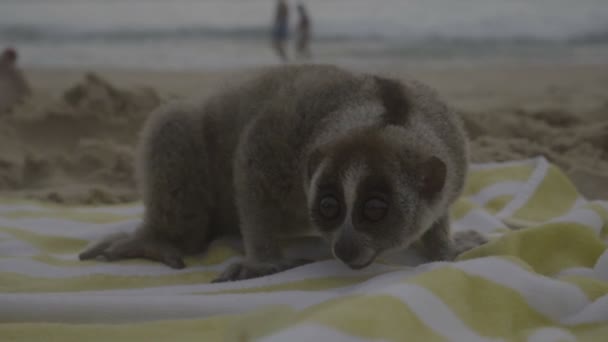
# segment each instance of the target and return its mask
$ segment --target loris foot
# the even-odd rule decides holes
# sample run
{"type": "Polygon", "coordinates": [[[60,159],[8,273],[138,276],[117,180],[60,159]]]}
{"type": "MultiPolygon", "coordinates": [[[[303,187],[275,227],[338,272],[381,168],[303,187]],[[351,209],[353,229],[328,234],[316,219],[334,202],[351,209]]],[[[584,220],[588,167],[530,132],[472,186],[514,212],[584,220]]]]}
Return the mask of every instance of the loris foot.
{"type": "Polygon", "coordinates": [[[161,242],[125,233],[118,233],[106,237],[100,241],[92,245],[79,254],[79,259],[82,260],[94,259],[100,256],[104,257],[107,261],[113,261],[127,259],[142,258],[160,262],[174,269],[181,269],[185,267],[181,254],[176,248],[165,242],[161,242]]]}
{"type": "Polygon", "coordinates": [[[215,283],[230,281],[242,280],[260,277],[277,273],[312,262],[312,260],[302,259],[297,259],[295,260],[286,260],[274,263],[264,262],[255,262],[243,261],[232,264],[217,278],[211,282],[215,283]]]}
{"type": "Polygon", "coordinates": [[[451,253],[451,260],[455,259],[461,254],[469,250],[486,243],[488,241],[483,235],[476,231],[472,230],[468,230],[454,233],[452,238],[451,253]]]}

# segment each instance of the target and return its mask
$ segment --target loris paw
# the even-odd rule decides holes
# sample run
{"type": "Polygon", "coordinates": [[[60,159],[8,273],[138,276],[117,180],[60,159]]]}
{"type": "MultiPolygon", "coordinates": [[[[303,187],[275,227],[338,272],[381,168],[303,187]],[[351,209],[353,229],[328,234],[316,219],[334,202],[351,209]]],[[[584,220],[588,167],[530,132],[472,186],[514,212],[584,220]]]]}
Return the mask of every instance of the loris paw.
{"type": "Polygon", "coordinates": [[[455,233],[452,238],[451,255],[452,260],[457,258],[461,254],[469,250],[484,244],[488,241],[483,235],[476,231],[469,230],[455,233]]]}
{"type": "Polygon", "coordinates": [[[217,278],[212,281],[214,283],[250,279],[269,275],[281,272],[293,268],[312,262],[312,260],[300,259],[295,260],[286,260],[278,262],[257,262],[243,261],[232,264],[217,278]]]}
{"type": "Polygon", "coordinates": [[[114,261],[127,259],[140,258],[161,262],[174,269],[181,269],[185,267],[179,251],[168,243],[150,240],[124,233],[118,233],[106,237],[100,241],[95,243],[87,248],[79,254],[79,259],[84,260],[95,259],[100,256],[104,258],[108,261],[114,261]]]}

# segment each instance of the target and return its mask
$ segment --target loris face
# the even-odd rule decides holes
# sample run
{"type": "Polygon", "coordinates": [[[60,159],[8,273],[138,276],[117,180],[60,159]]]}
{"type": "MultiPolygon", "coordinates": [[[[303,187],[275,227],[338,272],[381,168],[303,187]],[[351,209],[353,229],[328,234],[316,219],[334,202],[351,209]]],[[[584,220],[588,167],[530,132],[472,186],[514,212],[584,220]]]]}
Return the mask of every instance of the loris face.
{"type": "Polygon", "coordinates": [[[353,269],[360,269],[372,263],[379,254],[387,250],[405,248],[419,238],[425,228],[423,214],[428,208],[428,198],[425,194],[425,177],[417,170],[409,173],[403,164],[411,161],[403,160],[401,154],[380,142],[372,143],[372,146],[363,146],[355,140],[335,146],[321,154],[311,168],[308,201],[311,220],[321,234],[331,243],[333,255],[353,269]]]}

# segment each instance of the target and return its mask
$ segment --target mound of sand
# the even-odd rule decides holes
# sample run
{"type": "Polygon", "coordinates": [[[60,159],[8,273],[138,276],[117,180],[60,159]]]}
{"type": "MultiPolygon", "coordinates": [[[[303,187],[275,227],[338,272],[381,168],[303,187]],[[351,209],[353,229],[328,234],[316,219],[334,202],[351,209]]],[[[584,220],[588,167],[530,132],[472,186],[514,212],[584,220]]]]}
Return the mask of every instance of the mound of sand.
{"type": "Polygon", "coordinates": [[[132,164],[134,146],[138,132],[148,113],[158,106],[161,100],[158,94],[151,88],[123,89],[115,87],[99,76],[89,73],[79,82],[65,91],[60,98],[54,98],[44,93],[36,93],[25,102],[0,118],[0,190],[21,197],[44,199],[57,202],[78,203],[111,203],[122,202],[136,199],[136,195],[132,164]]]}
{"type": "Polygon", "coordinates": [[[462,113],[466,128],[469,133],[471,142],[471,159],[475,162],[505,161],[542,155],[565,171],[584,194],[591,198],[608,198],[608,105],[604,105],[588,113],[572,113],[557,109],[550,110],[528,111],[520,109],[498,110],[491,113],[462,113]]]}

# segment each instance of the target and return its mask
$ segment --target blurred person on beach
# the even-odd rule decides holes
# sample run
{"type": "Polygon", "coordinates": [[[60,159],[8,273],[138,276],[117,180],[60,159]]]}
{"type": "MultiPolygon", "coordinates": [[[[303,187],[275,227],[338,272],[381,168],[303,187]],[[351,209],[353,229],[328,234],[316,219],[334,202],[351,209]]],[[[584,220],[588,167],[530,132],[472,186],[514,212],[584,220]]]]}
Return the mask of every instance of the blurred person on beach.
{"type": "Polygon", "coordinates": [[[288,60],[285,47],[286,42],[288,38],[288,34],[289,14],[288,6],[285,0],[277,0],[275,15],[272,33],[272,40],[273,46],[281,60],[285,62],[288,60]]]}
{"type": "Polygon", "coordinates": [[[296,55],[300,58],[309,59],[312,57],[310,49],[311,31],[311,22],[310,17],[306,8],[304,4],[300,2],[297,6],[297,9],[299,17],[298,22],[296,28],[296,32],[295,45],[296,55]]]}
{"type": "Polygon", "coordinates": [[[0,57],[0,113],[10,110],[13,106],[24,99],[28,95],[31,93],[29,85],[22,72],[17,65],[18,54],[14,48],[9,47],[4,49],[0,57]]]}

